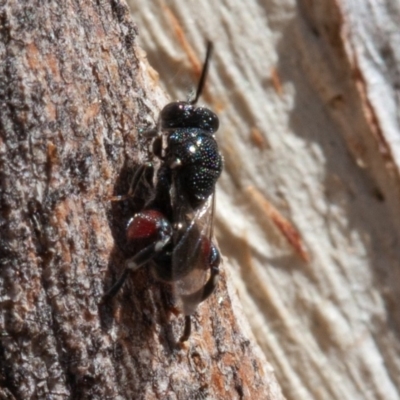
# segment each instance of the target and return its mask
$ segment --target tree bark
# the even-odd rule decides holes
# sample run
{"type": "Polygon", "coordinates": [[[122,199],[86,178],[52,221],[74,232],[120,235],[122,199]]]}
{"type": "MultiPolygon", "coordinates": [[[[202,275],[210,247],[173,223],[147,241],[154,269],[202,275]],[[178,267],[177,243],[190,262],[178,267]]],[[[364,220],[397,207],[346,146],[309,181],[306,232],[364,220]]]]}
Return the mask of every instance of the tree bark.
{"type": "Polygon", "coordinates": [[[184,318],[170,314],[168,287],[156,281],[145,268],[131,275],[120,294],[109,303],[101,304],[102,296],[123,270],[124,260],[121,244],[127,219],[140,209],[141,197],[115,202],[111,201],[113,196],[126,194],[136,165],[144,163],[150,157],[145,136],[140,133],[155,126],[160,107],[168,101],[157,85],[156,73],[151,69],[136,42],[137,32],[124,2],[114,0],[98,2],[23,2],[10,0],[0,3],[0,191],[0,397],[6,399],[242,399],[283,399],[272,371],[248,330],[235,293],[224,270],[216,293],[200,307],[195,316],[194,331],[187,346],[177,344],[184,318]]]}
{"type": "Polygon", "coordinates": [[[211,65],[206,100],[220,110],[221,128],[217,135],[225,158],[225,169],[218,186],[216,233],[255,336],[275,370],[287,399],[399,399],[400,377],[400,303],[399,276],[400,272],[399,91],[400,8],[397,1],[333,0],[288,0],[210,1],[135,1],[131,2],[140,31],[140,41],[173,98],[180,99],[199,64],[206,38],[215,42],[215,54],[211,65]]]}

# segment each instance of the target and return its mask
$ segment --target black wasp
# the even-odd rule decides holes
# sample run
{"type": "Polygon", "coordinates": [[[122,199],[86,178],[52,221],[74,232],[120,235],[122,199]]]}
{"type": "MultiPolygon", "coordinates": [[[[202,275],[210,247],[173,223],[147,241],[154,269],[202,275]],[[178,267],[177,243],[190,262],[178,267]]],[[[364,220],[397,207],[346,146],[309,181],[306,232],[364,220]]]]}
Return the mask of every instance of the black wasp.
{"type": "Polygon", "coordinates": [[[218,281],[220,254],[212,240],[215,184],[222,171],[223,161],[214,135],[220,125],[217,115],[207,108],[195,106],[203,89],[212,52],[212,44],[208,43],[205,61],[195,96],[192,101],[178,101],[167,104],[160,113],[158,124],[158,135],[153,143],[153,153],[162,161],[158,171],[153,195],[143,210],[132,217],[127,226],[127,241],[139,249],[134,256],[128,259],[123,274],[106,294],[105,299],[115,295],[121,287],[129,273],[148,263],[157,278],[172,285],[179,307],[185,315],[185,327],[180,342],[187,341],[191,331],[191,317],[198,305],[212,293],[218,281]]]}

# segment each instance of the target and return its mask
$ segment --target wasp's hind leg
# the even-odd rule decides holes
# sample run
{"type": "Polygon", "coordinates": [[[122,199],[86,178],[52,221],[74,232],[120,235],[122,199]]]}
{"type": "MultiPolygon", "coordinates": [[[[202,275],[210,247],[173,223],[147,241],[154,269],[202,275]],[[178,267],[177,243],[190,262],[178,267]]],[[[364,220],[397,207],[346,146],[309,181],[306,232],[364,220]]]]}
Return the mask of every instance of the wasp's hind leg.
{"type": "Polygon", "coordinates": [[[191,317],[190,315],[186,315],[185,318],[184,330],[182,335],[179,341],[181,343],[185,342],[189,339],[191,332],[191,317]]]}
{"type": "Polygon", "coordinates": [[[154,249],[155,246],[152,244],[139,252],[133,257],[127,260],[125,264],[125,268],[122,274],[110,289],[104,294],[102,302],[104,302],[114,297],[118,292],[123,285],[130,272],[137,270],[154,257],[155,250],[154,249]]]}
{"type": "Polygon", "coordinates": [[[135,271],[154,258],[158,254],[163,251],[166,246],[171,240],[173,232],[172,226],[166,218],[158,210],[146,210],[136,214],[128,223],[126,234],[128,243],[134,244],[145,241],[149,244],[132,257],[126,260],[125,264],[125,268],[122,274],[116,282],[106,293],[103,298],[103,302],[115,296],[123,285],[128,275],[131,271],[135,271]]]}
{"type": "Polygon", "coordinates": [[[219,278],[219,267],[212,267],[210,277],[206,283],[203,289],[203,293],[200,302],[202,302],[208,298],[214,291],[217,285],[219,278]]]}

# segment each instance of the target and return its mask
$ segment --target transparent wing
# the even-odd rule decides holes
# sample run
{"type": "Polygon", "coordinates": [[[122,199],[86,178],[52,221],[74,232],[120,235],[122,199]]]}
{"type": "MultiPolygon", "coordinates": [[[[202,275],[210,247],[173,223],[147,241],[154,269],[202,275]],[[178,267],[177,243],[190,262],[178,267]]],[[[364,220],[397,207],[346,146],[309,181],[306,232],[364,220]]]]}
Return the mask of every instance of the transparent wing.
{"type": "Polygon", "coordinates": [[[190,315],[194,312],[201,300],[202,296],[202,290],[207,280],[209,269],[209,263],[211,240],[213,223],[214,195],[211,195],[208,199],[201,207],[196,210],[192,210],[185,201],[181,201],[175,208],[175,227],[173,240],[174,242],[174,247],[172,255],[172,267],[174,291],[180,306],[185,315],[190,315]]]}

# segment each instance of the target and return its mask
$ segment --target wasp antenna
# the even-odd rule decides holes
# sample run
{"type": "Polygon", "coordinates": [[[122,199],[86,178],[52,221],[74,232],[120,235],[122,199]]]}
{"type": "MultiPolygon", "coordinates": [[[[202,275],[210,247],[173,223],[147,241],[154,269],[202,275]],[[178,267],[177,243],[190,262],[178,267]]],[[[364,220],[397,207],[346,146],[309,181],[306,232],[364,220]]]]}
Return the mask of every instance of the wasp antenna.
{"type": "Polygon", "coordinates": [[[196,104],[203,90],[208,70],[209,65],[209,61],[210,61],[213,49],[213,44],[211,41],[207,41],[207,49],[202,71],[198,85],[196,92],[195,98],[189,103],[192,104],[196,104]]]}

